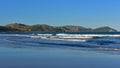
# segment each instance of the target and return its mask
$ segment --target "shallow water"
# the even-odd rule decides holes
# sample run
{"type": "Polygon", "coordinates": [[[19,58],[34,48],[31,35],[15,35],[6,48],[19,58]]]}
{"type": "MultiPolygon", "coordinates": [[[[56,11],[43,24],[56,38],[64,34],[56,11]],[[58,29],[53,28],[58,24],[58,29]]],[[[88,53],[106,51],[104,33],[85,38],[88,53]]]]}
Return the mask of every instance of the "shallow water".
{"type": "Polygon", "coordinates": [[[47,48],[46,46],[46,48],[32,49],[16,48],[8,48],[0,47],[0,68],[120,68],[120,55],[115,54],[101,53],[96,52],[92,51],[75,50],[65,49],[59,48],[61,49],[55,48],[47,48]]]}
{"type": "MultiPolygon", "coordinates": [[[[120,68],[120,51],[104,50],[97,49],[93,48],[72,47],[58,46],[50,46],[47,44],[38,44],[32,43],[16,42],[5,40],[10,38],[6,36],[7,37],[1,36],[0,39],[0,68],[120,68]]],[[[16,38],[17,37],[13,38],[16,39],[16,38]]]]}

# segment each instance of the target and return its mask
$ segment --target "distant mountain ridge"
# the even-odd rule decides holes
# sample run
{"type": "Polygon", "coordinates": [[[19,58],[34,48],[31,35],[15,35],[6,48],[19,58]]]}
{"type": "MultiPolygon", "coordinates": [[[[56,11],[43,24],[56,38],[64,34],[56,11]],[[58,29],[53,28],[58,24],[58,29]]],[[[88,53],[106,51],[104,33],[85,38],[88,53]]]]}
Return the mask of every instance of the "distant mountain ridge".
{"type": "Polygon", "coordinates": [[[12,23],[14,24],[9,24],[5,26],[0,26],[0,31],[6,31],[4,32],[9,31],[13,32],[16,31],[31,31],[46,32],[117,32],[117,30],[107,26],[108,27],[99,27],[95,29],[83,27],[81,26],[70,25],[62,26],[52,26],[45,24],[41,24],[31,25],[33,26],[18,23],[12,23]]]}

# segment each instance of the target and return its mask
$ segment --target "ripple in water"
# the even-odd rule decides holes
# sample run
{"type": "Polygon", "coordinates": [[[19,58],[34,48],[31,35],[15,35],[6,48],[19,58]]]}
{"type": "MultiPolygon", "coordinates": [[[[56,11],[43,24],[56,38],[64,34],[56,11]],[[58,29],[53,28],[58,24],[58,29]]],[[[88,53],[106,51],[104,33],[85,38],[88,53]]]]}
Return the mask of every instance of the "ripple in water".
{"type": "Polygon", "coordinates": [[[58,40],[52,39],[52,40],[47,38],[47,39],[40,38],[40,35],[39,37],[38,35],[39,38],[33,38],[33,35],[31,38],[31,35],[0,35],[0,43],[4,44],[2,43],[7,44],[2,46],[6,47],[21,48],[38,48],[43,47],[58,48],[62,48],[76,50],[74,49],[81,50],[93,51],[109,53],[114,54],[120,54],[119,52],[120,50],[120,41],[119,43],[120,38],[118,37],[104,37],[94,38],[86,39],[86,41],[84,42],[67,41],[63,40],[58,40]]]}

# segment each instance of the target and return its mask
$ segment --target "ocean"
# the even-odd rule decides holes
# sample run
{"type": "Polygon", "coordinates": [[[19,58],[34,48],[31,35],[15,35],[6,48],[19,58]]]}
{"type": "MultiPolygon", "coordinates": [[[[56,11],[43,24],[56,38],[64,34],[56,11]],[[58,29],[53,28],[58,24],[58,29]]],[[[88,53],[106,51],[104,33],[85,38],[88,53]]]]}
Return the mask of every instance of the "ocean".
{"type": "Polygon", "coordinates": [[[73,32],[65,33],[47,32],[5,32],[1,32],[0,35],[0,68],[120,68],[120,36],[120,32],[73,32]]]}

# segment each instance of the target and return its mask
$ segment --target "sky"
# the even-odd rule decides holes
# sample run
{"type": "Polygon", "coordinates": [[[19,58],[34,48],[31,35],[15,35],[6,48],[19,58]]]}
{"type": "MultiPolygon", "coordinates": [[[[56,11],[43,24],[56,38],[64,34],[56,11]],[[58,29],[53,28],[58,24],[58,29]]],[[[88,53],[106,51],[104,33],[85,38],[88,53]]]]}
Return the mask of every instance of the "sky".
{"type": "Polygon", "coordinates": [[[75,25],[93,28],[104,26],[109,26],[118,30],[120,30],[120,0],[0,0],[0,25],[4,25],[12,23],[20,23],[29,25],[38,24],[46,24],[56,26],[71,25],[75,25]]]}

